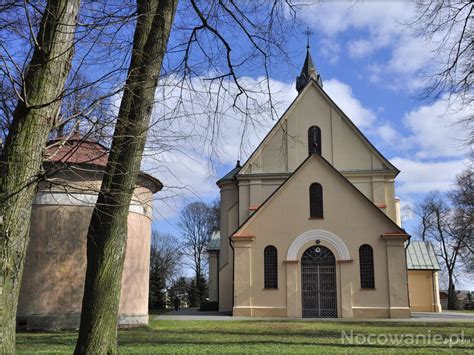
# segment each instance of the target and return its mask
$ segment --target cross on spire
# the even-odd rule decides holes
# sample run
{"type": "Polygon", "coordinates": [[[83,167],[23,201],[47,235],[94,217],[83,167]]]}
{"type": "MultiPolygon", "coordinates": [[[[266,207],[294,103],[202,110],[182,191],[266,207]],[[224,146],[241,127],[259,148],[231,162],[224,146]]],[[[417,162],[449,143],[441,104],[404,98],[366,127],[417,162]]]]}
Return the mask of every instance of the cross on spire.
{"type": "Polygon", "coordinates": [[[302,33],[307,36],[307,48],[311,47],[310,46],[309,43],[310,45],[310,36],[314,34],[315,33],[311,31],[309,27],[310,26],[307,26],[305,31],[302,33]]]}
{"type": "Polygon", "coordinates": [[[323,86],[322,80],[320,75],[317,71],[315,66],[312,60],[310,50],[310,37],[313,33],[308,26],[303,34],[307,36],[307,47],[306,56],[301,73],[297,78],[296,83],[296,88],[299,94],[312,79],[321,87],[323,86]]]}

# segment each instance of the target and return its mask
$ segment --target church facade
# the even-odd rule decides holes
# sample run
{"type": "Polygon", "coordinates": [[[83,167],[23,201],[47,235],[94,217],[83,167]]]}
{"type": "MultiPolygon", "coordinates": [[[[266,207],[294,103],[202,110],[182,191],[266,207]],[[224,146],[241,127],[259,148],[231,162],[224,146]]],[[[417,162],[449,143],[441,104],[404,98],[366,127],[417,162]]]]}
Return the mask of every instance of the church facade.
{"type": "Polygon", "coordinates": [[[209,248],[211,297],[218,301],[220,311],[226,311],[238,316],[377,318],[410,318],[407,263],[405,249],[410,236],[401,228],[399,202],[396,198],[394,183],[399,171],[376,149],[338,106],[324,91],[322,81],[312,61],[308,47],[304,65],[296,84],[298,96],[245,163],[237,166],[217,182],[221,196],[220,244],[216,247],[209,248]]]}

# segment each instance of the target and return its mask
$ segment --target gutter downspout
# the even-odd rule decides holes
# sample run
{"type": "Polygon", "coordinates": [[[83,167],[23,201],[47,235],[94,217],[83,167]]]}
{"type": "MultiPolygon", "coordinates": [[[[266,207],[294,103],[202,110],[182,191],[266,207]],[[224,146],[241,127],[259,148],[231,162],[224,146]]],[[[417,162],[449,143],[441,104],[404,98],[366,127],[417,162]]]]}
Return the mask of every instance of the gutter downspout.
{"type": "Polygon", "coordinates": [[[407,254],[407,250],[410,244],[411,240],[411,236],[409,234],[408,242],[404,249],[405,249],[405,261],[406,269],[407,287],[407,297],[410,310],[410,316],[411,314],[411,306],[409,288],[409,283],[408,279],[409,275],[408,276],[407,254]]]}

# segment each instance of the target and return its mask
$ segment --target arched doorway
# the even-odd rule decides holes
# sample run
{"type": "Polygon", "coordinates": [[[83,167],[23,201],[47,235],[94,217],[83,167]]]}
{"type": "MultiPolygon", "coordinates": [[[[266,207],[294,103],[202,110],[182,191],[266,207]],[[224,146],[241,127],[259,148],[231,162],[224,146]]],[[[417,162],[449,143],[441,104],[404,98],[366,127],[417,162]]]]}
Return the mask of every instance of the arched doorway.
{"type": "Polygon", "coordinates": [[[305,318],[322,318],[337,317],[336,276],[336,266],[334,254],[327,248],[323,246],[317,245],[309,248],[304,252],[301,261],[302,293],[302,316],[305,318]]]}

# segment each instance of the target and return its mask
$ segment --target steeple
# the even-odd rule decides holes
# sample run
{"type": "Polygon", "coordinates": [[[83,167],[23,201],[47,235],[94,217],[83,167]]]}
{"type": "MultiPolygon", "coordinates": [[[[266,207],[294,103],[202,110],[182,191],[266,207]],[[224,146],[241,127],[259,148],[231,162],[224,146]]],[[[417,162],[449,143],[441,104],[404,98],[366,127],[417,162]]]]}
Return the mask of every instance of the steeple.
{"type": "Polygon", "coordinates": [[[300,76],[297,77],[296,82],[296,88],[299,94],[309,82],[312,77],[321,88],[323,85],[321,77],[317,71],[313,63],[310,52],[310,47],[308,43],[307,47],[307,51],[305,60],[300,76]]]}

